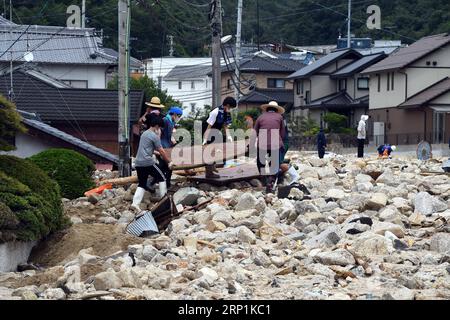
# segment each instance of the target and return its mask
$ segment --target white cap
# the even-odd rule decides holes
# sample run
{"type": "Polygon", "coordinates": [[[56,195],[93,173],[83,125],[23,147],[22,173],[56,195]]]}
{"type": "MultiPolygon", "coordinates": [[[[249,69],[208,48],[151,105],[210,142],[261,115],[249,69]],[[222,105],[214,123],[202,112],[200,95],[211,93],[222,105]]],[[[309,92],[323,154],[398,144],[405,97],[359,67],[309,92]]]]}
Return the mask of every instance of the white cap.
{"type": "Polygon", "coordinates": [[[392,148],[391,149],[394,151],[398,148],[394,145],[390,147],[392,148]]]}

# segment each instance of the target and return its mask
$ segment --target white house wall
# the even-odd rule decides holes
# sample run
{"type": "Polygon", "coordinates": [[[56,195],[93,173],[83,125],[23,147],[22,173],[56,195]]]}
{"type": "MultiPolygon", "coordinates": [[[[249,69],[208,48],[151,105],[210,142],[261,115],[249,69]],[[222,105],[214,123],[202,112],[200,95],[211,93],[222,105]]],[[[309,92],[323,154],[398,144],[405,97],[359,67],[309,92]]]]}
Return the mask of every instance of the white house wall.
{"type": "Polygon", "coordinates": [[[202,110],[206,104],[207,105],[211,106],[212,103],[211,92],[212,81],[210,77],[205,79],[191,80],[186,80],[182,81],[182,90],[179,89],[179,81],[177,80],[163,81],[162,86],[163,90],[167,90],[167,93],[175,99],[180,101],[184,110],[184,116],[188,115],[192,110],[192,105],[195,105],[195,110],[202,110]],[[195,89],[191,89],[191,82],[194,81],[195,89]]]}
{"type": "Polygon", "coordinates": [[[27,134],[18,133],[16,136],[16,150],[6,152],[4,151],[0,151],[0,154],[6,154],[15,156],[21,158],[27,158],[46,150],[50,148],[54,148],[55,146],[45,142],[41,139],[32,136],[27,134]]]}
{"type": "Polygon", "coordinates": [[[107,85],[106,80],[106,76],[107,66],[85,65],[39,65],[37,69],[43,73],[60,80],[75,80],[88,81],[88,88],[97,89],[105,89],[107,85]]]}

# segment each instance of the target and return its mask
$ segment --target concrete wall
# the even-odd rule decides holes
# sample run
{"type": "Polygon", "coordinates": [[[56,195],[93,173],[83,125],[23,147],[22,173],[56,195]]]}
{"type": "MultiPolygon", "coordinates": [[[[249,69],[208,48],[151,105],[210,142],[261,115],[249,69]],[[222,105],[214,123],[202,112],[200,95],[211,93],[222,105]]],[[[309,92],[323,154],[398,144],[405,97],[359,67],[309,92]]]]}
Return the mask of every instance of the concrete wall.
{"type": "Polygon", "coordinates": [[[23,264],[27,262],[32,249],[36,244],[36,242],[21,242],[15,241],[13,242],[8,242],[0,244],[0,272],[13,272],[17,270],[17,265],[23,264]]]}

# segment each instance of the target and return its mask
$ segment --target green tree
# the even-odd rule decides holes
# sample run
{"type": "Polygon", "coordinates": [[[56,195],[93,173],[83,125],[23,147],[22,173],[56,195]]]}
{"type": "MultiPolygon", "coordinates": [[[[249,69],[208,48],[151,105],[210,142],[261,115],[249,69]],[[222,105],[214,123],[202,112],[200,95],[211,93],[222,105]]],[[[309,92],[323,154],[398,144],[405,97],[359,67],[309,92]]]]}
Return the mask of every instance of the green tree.
{"type": "MultiPolygon", "coordinates": [[[[137,79],[133,78],[130,79],[130,86],[132,90],[143,90],[147,99],[149,100],[153,97],[156,96],[160,98],[161,102],[165,107],[166,112],[171,106],[176,105],[180,105],[180,102],[174,99],[169,95],[168,96],[167,90],[163,90],[159,89],[155,81],[147,76],[142,77],[137,79]]],[[[115,76],[113,80],[112,80],[107,84],[108,89],[112,89],[117,90],[118,88],[118,76],[115,76]]]]}
{"type": "Polygon", "coordinates": [[[15,137],[16,133],[21,132],[26,132],[26,129],[21,122],[21,117],[16,110],[15,105],[7,100],[7,99],[0,95],[0,150],[7,151],[13,150],[16,148],[8,142],[15,137]]]}

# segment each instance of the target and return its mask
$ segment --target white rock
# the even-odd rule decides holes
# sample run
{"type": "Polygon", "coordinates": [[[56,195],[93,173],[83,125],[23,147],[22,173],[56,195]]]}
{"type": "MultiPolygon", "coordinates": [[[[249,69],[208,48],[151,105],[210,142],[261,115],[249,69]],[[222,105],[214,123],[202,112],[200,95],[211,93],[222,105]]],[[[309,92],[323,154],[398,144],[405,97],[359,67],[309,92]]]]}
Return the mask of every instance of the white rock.
{"type": "Polygon", "coordinates": [[[402,226],[393,223],[387,222],[375,222],[372,226],[372,231],[377,234],[384,235],[386,231],[389,231],[396,235],[397,237],[402,238],[404,237],[405,233],[405,232],[402,226]]]}
{"type": "Polygon", "coordinates": [[[94,278],[94,280],[93,284],[96,290],[103,290],[116,289],[120,288],[124,285],[123,284],[121,280],[116,274],[114,271],[110,270],[97,274],[94,278]]]}
{"type": "Polygon", "coordinates": [[[355,259],[351,253],[344,249],[337,249],[337,250],[330,252],[321,252],[317,254],[314,258],[314,260],[323,264],[328,265],[339,265],[343,266],[352,265],[356,263],[355,259]]]}
{"type": "Polygon", "coordinates": [[[254,209],[256,205],[257,201],[257,199],[250,193],[244,193],[240,198],[235,208],[236,211],[241,211],[245,210],[254,209]]]}
{"type": "Polygon", "coordinates": [[[433,235],[430,242],[430,250],[445,254],[446,254],[450,253],[450,234],[448,233],[438,233],[434,235],[433,235]]]}
{"type": "Polygon", "coordinates": [[[387,196],[383,193],[374,193],[368,201],[366,205],[369,209],[378,210],[386,206],[387,202],[387,196]]]}
{"type": "Polygon", "coordinates": [[[237,236],[240,241],[244,243],[247,243],[252,244],[256,242],[256,237],[254,233],[248,228],[244,226],[240,226],[238,231],[237,236]]]}
{"type": "Polygon", "coordinates": [[[51,300],[64,300],[66,299],[66,295],[64,291],[62,289],[58,288],[50,288],[46,290],[45,290],[42,295],[44,299],[51,300]]]}
{"type": "Polygon", "coordinates": [[[233,221],[233,217],[232,216],[228,211],[224,210],[219,212],[218,212],[213,216],[212,220],[215,221],[220,222],[227,226],[229,226],[231,225],[233,221]]]}
{"type": "Polygon", "coordinates": [[[75,225],[75,224],[79,224],[83,223],[82,219],[78,217],[74,216],[72,216],[71,218],[70,216],[71,223],[75,225]]]}
{"type": "Polygon", "coordinates": [[[206,267],[204,267],[198,271],[201,278],[207,282],[210,286],[214,285],[217,280],[219,279],[218,273],[214,270],[210,268],[206,267]]]}
{"type": "Polygon", "coordinates": [[[346,195],[344,191],[340,189],[330,189],[329,191],[328,189],[326,196],[333,199],[337,200],[339,199],[343,199],[346,195]]]}
{"type": "Polygon", "coordinates": [[[195,188],[191,187],[186,187],[188,188],[182,188],[176,191],[174,195],[173,196],[173,200],[175,204],[176,205],[181,204],[184,206],[191,206],[196,204],[198,199],[199,198],[203,196],[203,192],[195,188]]]}
{"type": "Polygon", "coordinates": [[[352,245],[352,247],[358,255],[366,258],[370,258],[377,255],[386,255],[390,253],[391,249],[391,244],[388,239],[381,235],[375,234],[367,234],[361,236],[356,239],[352,245]]]}

